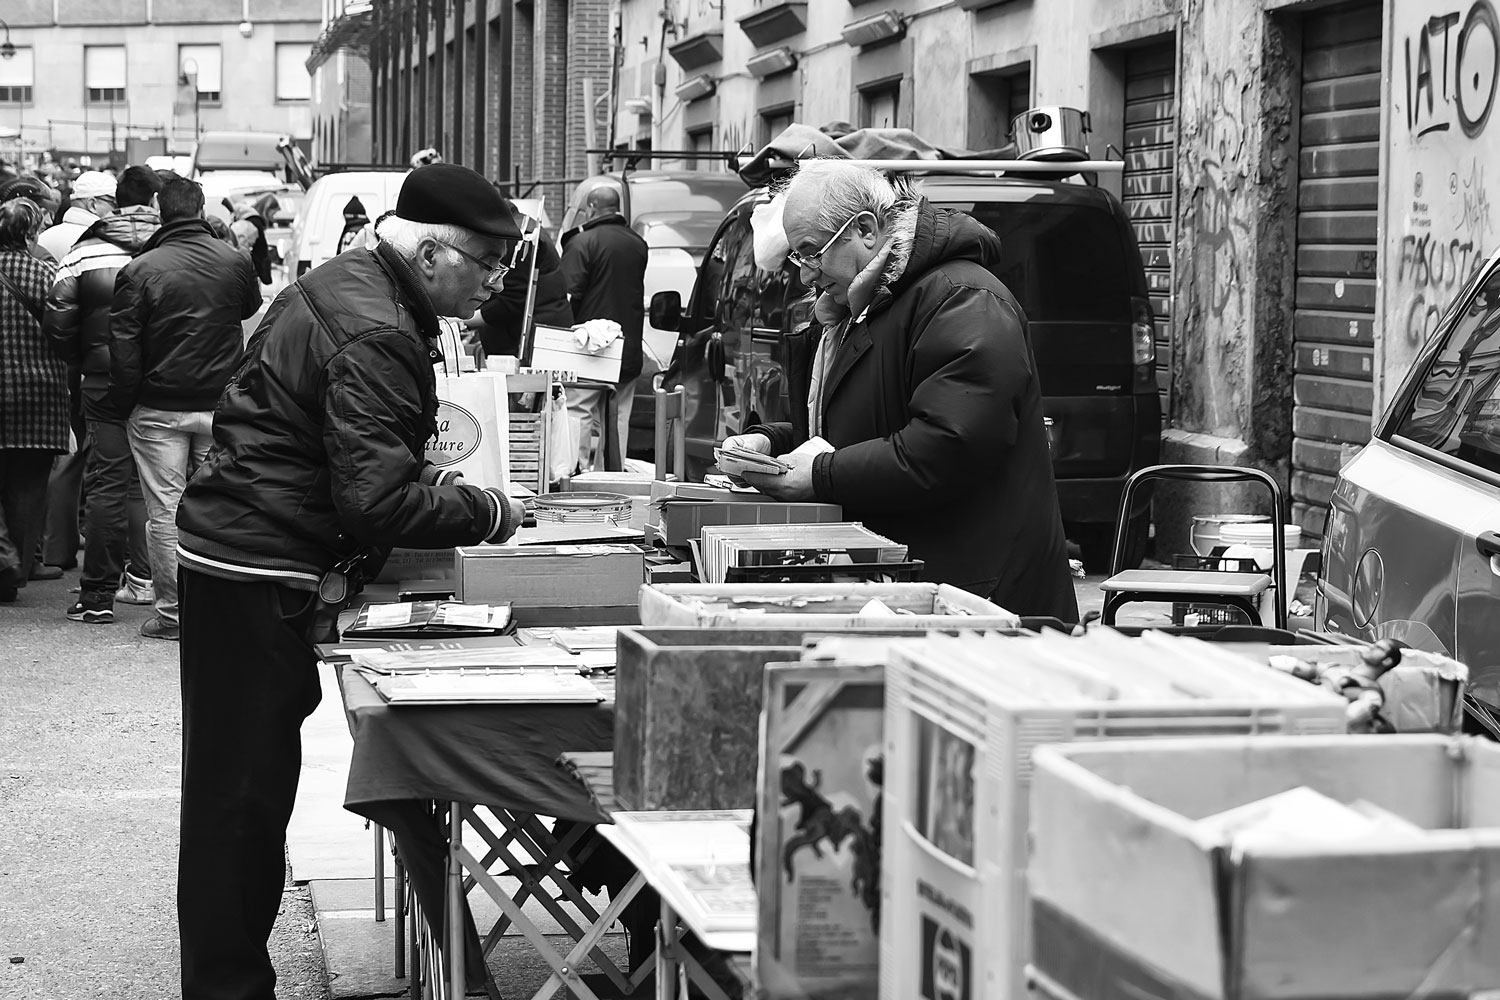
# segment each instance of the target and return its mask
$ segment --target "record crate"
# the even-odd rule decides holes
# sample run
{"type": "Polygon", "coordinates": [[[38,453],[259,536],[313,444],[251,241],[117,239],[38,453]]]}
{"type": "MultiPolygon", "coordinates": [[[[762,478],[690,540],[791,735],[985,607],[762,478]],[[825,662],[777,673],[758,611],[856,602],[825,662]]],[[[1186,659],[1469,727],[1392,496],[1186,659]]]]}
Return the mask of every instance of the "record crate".
{"type": "Polygon", "coordinates": [[[1344,699],[1198,640],[1155,636],[1132,639],[1106,630],[1094,630],[1081,640],[1046,632],[1033,637],[934,636],[895,647],[887,668],[880,994],[882,1000],[906,1000],[937,995],[1023,1000],[1030,939],[1026,882],[1028,805],[1033,749],[1042,744],[1127,738],[1270,734],[1338,734],[1344,731],[1344,699]]]}

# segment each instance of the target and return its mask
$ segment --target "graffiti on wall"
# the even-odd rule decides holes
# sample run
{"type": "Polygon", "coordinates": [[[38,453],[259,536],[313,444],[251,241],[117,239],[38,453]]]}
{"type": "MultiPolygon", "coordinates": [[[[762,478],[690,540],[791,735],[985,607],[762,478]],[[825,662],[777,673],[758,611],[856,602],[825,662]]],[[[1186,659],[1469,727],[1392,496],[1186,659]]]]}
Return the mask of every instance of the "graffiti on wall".
{"type": "Polygon", "coordinates": [[[1201,152],[1192,199],[1199,249],[1193,257],[1191,295],[1210,318],[1222,319],[1231,307],[1237,313],[1243,302],[1244,285],[1242,269],[1249,240],[1248,214],[1239,209],[1238,193],[1246,178],[1245,158],[1248,133],[1249,88],[1241,85],[1238,74],[1233,69],[1207,77],[1199,124],[1201,152]]]}
{"type": "Polygon", "coordinates": [[[1497,91],[1500,87],[1500,24],[1493,0],[1477,0],[1445,10],[1426,0],[1395,0],[1390,92],[1392,137],[1385,211],[1389,232],[1385,245],[1392,249],[1382,267],[1389,290],[1381,349],[1381,400],[1387,398],[1468,278],[1496,248],[1497,216],[1488,191],[1500,151],[1500,127],[1493,124],[1497,91]]]}

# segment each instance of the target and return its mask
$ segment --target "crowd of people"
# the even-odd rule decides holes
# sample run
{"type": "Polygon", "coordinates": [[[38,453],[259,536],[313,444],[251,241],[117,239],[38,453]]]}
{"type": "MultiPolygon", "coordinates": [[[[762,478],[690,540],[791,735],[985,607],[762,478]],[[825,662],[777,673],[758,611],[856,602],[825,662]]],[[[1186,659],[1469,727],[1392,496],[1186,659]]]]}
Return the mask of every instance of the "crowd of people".
{"type": "Polygon", "coordinates": [[[63,613],[74,622],[112,623],[115,602],[155,606],[141,634],[164,639],[177,638],[175,509],[189,472],[206,451],[210,413],[242,350],[241,321],[261,308],[261,285],[271,283],[264,205],[230,202],[206,212],[201,186],[172,172],[139,165],[98,171],[50,164],[24,175],[0,163],[0,603],[16,602],[28,581],[56,579],[78,568],[78,596],[63,613]]]}

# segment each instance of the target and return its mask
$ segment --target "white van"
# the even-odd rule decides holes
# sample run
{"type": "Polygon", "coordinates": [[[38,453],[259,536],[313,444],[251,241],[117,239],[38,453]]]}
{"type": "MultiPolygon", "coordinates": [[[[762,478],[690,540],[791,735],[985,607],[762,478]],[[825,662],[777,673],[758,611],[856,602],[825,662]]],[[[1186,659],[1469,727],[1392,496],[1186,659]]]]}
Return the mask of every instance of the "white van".
{"type": "Polygon", "coordinates": [[[395,205],[399,191],[409,169],[379,169],[329,173],[316,180],[309,189],[300,215],[294,225],[284,258],[289,279],[294,280],[310,269],[337,255],[340,239],[345,223],[343,211],[351,199],[357,197],[371,222],[395,205]]]}

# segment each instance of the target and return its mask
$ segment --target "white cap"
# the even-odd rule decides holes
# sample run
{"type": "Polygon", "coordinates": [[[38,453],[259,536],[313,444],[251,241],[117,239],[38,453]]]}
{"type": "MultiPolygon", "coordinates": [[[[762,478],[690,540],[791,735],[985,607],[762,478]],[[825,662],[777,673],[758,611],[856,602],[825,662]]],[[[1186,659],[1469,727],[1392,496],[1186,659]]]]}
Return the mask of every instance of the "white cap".
{"type": "Polygon", "coordinates": [[[117,182],[115,177],[101,171],[86,171],[78,175],[71,183],[71,198],[78,200],[84,200],[101,197],[112,197],[116,195],[117,182]]]}

